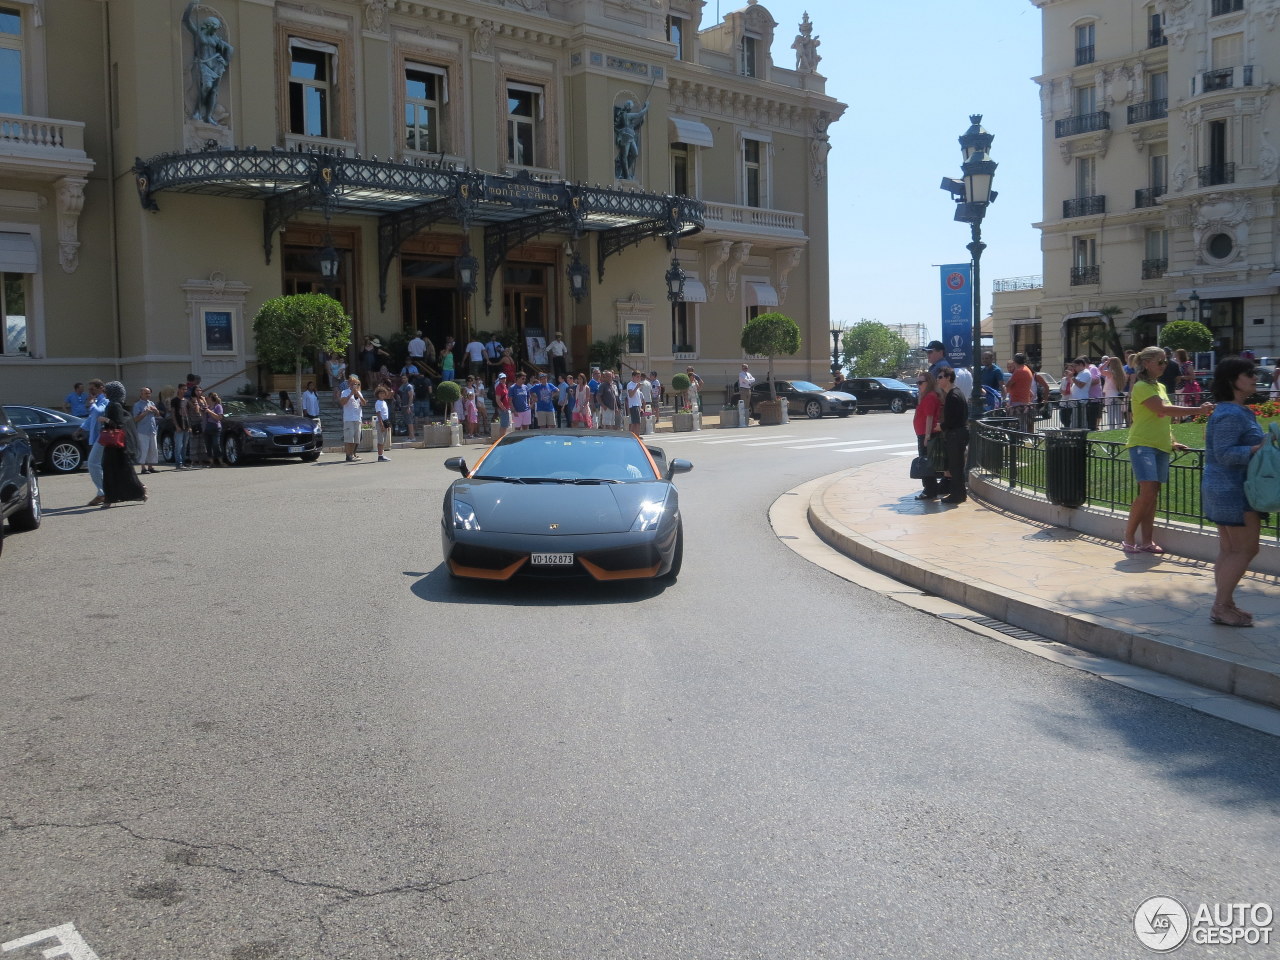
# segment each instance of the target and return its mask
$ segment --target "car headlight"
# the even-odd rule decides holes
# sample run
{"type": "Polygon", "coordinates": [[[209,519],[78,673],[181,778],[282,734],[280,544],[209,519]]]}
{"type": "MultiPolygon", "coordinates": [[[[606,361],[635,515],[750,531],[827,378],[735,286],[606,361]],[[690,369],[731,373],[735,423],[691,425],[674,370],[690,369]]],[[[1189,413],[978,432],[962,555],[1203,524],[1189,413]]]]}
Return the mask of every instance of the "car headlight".
{"type": "Polygon", "coordinates": [[[266,431],[252,426],[245,426],[243,429],[245,434],[250,437],[257,438],[266,438],[268,435],[266,431]]]}
{"type": "Polygon", "coordinates": [[[665,511],[665,502],[646,501],[641,507],[631,529],[632,532],[647,532],[657,529],[665,511]]]}
{"type": "Polygon", "coordinates": [[[453,500],[452,507],[454,528],[469,531],[477,531],[481,529],[474,509],[470,504],[457,500],[453,500]]]}

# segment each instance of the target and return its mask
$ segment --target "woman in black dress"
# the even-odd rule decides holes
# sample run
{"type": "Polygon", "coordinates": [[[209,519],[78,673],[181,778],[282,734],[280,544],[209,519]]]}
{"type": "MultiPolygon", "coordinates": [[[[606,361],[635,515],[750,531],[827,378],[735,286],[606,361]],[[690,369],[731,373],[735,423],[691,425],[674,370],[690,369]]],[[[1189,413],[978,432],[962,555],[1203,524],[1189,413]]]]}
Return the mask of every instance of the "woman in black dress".
{"type": "Polygon", "coordinates": [[[100,508],[105,509],[118,502],[147,499],[146,487],[141,483],[133,468],[133,459],[136,454],[136,439],[131,435],[132,417],[123,402],[126,396],[125,386],[117,380],[104,385],[104,392],[109,401],[101,420],[103,427],[123,430],[125,434],[125,446],[108,446],[104,449],[102,465],[104,500],[100,508]],[[133,452],[129,452],[131,439],[133,452]]]}

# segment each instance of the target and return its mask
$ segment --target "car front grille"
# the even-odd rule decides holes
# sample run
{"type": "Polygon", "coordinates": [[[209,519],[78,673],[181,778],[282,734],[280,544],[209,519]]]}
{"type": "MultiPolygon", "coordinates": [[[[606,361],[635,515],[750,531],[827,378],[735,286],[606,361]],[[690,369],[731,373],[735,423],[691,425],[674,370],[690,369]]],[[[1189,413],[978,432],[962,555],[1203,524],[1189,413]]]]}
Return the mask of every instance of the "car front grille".
{"type": "Polygon", "coordinates": [[[302,432],[295,434],[278,434],[273,436],[273,444],[284,447],[306,445],[311,443],[314,438],[314,433],[310,432],[302,432]]]}

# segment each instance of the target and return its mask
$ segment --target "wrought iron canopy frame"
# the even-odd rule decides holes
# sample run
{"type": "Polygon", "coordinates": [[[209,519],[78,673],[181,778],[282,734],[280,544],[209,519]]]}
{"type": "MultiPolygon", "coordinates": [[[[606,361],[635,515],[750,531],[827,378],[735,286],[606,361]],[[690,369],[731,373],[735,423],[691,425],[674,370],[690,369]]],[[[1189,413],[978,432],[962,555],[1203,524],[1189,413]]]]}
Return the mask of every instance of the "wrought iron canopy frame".
{"type": "Polygon", "coordinates": [[[491,280],[511,250],[544,232],[564,230],[575,239],[585,232],[601,233],[597,254],[598,278],[602,281],[607,258],[648,237],[664,236],[672,249],[680,236],[698,233],[704,226],[705,204],[692,198],[534,179],[527,170],[508,176],[397,161],[250,148],[162,154],[146,160],[136,159],[133,174],[143,209],[159,211],[155,194],[170,191],[264,201],[263,245],[266,262],[270,263],[275,234],[303,210],[319,210],[327,220],[337,211],[379,215],[379,299],[385,311],[386,280],[390,266],[406,239],[440,221],[456,221],[466,233],[474,222],[485,223],[486,311],[491,307],[491,280]]]}

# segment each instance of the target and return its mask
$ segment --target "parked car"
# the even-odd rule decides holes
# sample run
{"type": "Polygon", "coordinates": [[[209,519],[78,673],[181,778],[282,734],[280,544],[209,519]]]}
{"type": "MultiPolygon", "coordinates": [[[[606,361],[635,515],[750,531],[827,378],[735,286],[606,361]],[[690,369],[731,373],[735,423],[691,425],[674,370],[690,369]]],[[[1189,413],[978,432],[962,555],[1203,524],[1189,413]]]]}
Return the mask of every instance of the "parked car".
{"type": "MultiPolygon", "coordinates": [[[[817,419],[825,415],[848,416],[856,411],[858,400],[854,394],[829,390],[809,381],[799,380],[774,380],[778,399],[787,398],[789,415],[797,416],[801,413],[811,419],[817,419]]],[[[751,399],[751,415],[756,417],[755,406],[772,398],[768,381],[758,381],[752,386],[751,399]]]]}
{"type": "Polygon", "coordinates": [[[0,551],[2,553],[5,521],[14,531],[30,531],[39,527],[42,517],[40,495],[35,458],[30,440],[22,429],[13,424],[4,410],[0,407],[0,551]]]}
{"type": "Polygon", "coordinates": [[[36,462],[49,471],[59,473],[72,473],[79,469],[89,455],[87,437],[79,436],[82,419],[66,413],[32,405],[5,405],[4,409],[12,423],[22,429],[30,440],[36,462]]]}
{"type": "Polygon", "coordinates": [[[897,415],[917,406],[918,400],[918,387],[893,378],[881,377],[857,377],[844,380],[842,387],[857,397],[857,414],[864,414],[873,409],[889,410],[897,415]]]}
{"type": "MultiPolygon", "coordinates": [[[[323,446],[322,425],[311,418],[289,414],[271,400],[246,396],[235,396],[223,399],[224,415],[222,437],[222,455],[228,464],[237,465],[254,458],[297,456],[304,462],[313,462],[319,458],[323,446]]],[[[167,462],[173,462],[173,420],[167,419],[161,422],[158,439],[161,457],[167,462]]]]}

